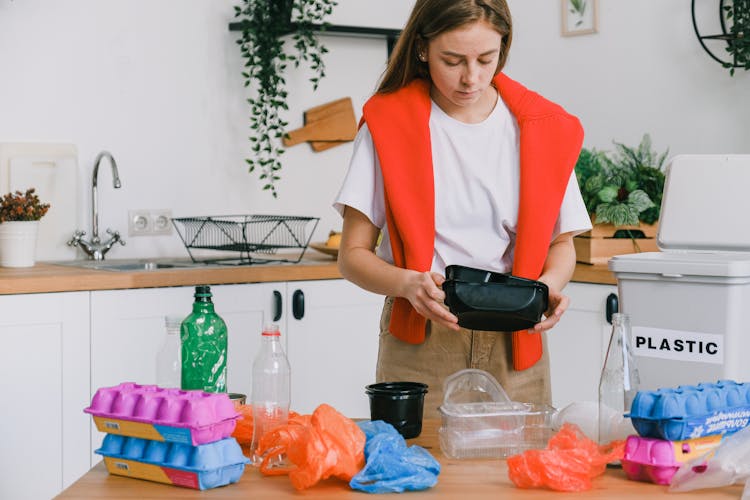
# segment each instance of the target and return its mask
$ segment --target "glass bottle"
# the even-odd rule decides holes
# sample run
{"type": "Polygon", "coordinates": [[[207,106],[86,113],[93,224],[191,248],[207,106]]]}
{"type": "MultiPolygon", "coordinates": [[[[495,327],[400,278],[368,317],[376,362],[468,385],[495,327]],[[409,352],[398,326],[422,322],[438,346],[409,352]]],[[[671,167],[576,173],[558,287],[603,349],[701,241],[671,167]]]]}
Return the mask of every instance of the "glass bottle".
{"type": "Polygon", "coordinates": [[[623,313],[615,313],[612,317],[612,331],[599,385],[599,430],[598,435],[600,444],[608,443],[614,440],[624,439],[635,431],[629,418],[622,416],[630,411],[631,405],[640,384],[639,376],[632,349],[630,316],[623,313]]]}
{"type": "MultiPolygon", "coordinates": [[[[262,457],[255,454],[260,440],[265,433],[276,426],[286,424],[288,420],[291,394],[290,387],[290,365],[280,341],[280,334],[278,324],[264,326],[262,334],[261,347],[253,362],[252,377],[251,403],[253,414],[253,435],[250,450],[254,466],[260,465],[262,457]]],[[[284,465],[284,457],[271,457],[270,467],[284,465]]]]}
{"type": "Polygon", "coordinates": [[[200,390],[217,393],[226,392],[227,328],[223,319],[215,312],[209,285],[201,285],[195,287],[194,301],[192,313],[184,319],[181,325],[181,351],[182,359],[181,388],[185,390],[200,390]]]}
{"type": "Polygon", "coordinates": [[[157,354],[156,379],[157,385],[164,388],[181,388],[181,347],[180,330],[183,317],[170,315],[165,317],[165,328],[166,334],[163,342],[157,354]]]}

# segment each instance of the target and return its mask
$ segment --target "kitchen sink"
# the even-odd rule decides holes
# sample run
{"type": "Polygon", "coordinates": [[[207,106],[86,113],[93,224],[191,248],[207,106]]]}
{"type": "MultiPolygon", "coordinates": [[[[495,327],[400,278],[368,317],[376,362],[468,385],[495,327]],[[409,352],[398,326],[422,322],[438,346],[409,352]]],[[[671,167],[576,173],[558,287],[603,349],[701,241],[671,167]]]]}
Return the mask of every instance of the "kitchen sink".
{"type": "Polygon", "coordinates": [[[138,271],[153,271],[186,268],[195,268],[206,267],[206,263],[194,262],[189,260],[169,259],[115,259],[102,261],[88,260],[56,261],[51,264],[99,270],[131,272],[138,271]]]}

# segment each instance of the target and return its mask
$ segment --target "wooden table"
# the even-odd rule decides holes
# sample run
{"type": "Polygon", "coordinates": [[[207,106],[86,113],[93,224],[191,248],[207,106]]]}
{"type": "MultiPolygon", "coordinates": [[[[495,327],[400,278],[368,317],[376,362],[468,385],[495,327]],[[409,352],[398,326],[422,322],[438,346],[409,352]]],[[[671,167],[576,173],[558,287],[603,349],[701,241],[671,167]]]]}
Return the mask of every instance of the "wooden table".
{"type": "MultiPolygon", "coordinates": [[[[437,485],[431,489],[419,492],[410,492],[402,498],[407,500],[427,498],[459,499],[464,500],[483,498],[522,499],[565,499],[592,498],[612,500],[638,498],[642,500],[663,497],[675,500],[706,499],[740,499],[743,487],[737,486],[676,494],[667,493],[667,487],[648,483],[629,481],[620,469],[608,469],[604,475],[595,479],[593,489],[585,492],[567,494],[546,490],[524,490],[516,488],[508,478],[506,462],[502,460],[460,460],[448,459],[441,453],[437,438],[438,420],[426,421],[421,435],[408,443],[424,446],[440,461],[442,468],[437,485]]],[[[253,467],[247,467],[242,478],[238,483],[210,490],[200,491],[141,480],[109,475],[103,463],[99,463],[86,474],[56,498],[63,499],[133,499],[142,500],[172,498],[179,499],[207,498],[216,499],[250,499],[316,498],[333,500],[354,498],[365,499],[368,494],[350,489],[345,482],[335,479],[329,479],[301,492],[296,492],[286,476],[264,477],[253,467]]]]}

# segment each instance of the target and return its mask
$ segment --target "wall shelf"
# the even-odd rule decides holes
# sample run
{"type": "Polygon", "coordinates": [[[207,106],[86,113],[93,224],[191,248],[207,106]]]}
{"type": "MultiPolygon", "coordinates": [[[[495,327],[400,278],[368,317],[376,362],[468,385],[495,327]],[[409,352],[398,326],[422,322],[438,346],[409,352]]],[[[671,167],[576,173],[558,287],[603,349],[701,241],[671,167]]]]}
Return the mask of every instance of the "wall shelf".
{"type": "MultiPolygon", "coordinates": [[[[388,49],[389,56],[401,31],[397,29],[377,28],[367,27],[336,25],[323,25],[317,24],[313,26],[314,30],[324,35],[341,36],[368,37],[385,37],[388,49]]],[[[235,22],[229,24],[229,31],[243,31],[244,22],[235,22]]],[[[295,31],[296,26],[293,22],[288,31],[284,35],[289,34],[295,31]]]]}

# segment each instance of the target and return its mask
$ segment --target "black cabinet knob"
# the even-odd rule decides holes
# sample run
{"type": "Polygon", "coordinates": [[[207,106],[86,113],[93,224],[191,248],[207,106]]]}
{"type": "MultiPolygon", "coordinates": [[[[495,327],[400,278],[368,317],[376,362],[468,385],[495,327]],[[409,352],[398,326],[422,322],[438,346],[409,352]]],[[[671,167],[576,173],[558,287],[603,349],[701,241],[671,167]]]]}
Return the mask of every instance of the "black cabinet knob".
{"type": "Polygon", "coordinates": [[[273,292],[273,321],[276,322],[280,320],[282,315],[282,295],[279,291],[275,290],[273,292]]]}
{"type": "Polygon", "coordinates": [[[619,311],[619,304],[618,297],[615,293],[610,293],[606,299],[605,314],[606,320],[610,325],[612,322],[612,315],[619,311]]]}
{"type": "Polygon", "coordinates": [[[292,309],[293,317],[298,320],[302,319],[305,311],[304,294],[301,290],[298,289],[294,291],[292,298],[292,309]]]}

